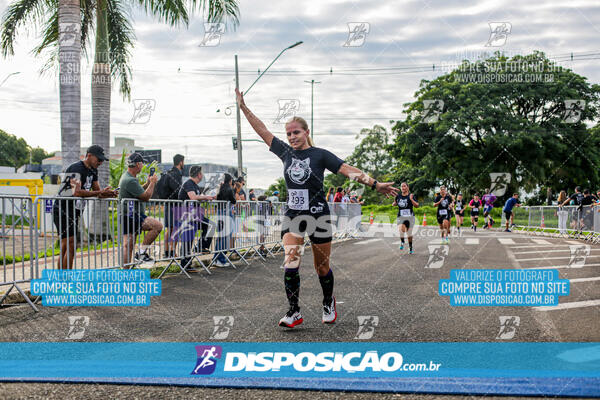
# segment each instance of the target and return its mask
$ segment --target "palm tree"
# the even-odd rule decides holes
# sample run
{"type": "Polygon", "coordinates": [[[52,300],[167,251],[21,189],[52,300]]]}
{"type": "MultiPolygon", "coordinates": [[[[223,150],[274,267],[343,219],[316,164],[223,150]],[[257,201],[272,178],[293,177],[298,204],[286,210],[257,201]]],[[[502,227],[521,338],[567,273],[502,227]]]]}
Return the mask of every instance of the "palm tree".
{"type": "MultiPolygon", "coordinates": [[[[76,13],[77,0],[17,0],[9,6],[3,18],[0,44],[4,57],[14,54],[14,46],[18,28],[29,22],[36,24],[43,23],[44,29],[42,42],[33,51],[37,56],[45,50],[50,51],[50,56],[43,71],[55,65],[58,57],[61,80],[61,132],[63,156],[63,165],[79,159],[80,94],[79,63],[81,51],[85,54],[89,39],[88,33],[94,28],[94,11],[97,28],[94,61],[92,72],[92,141],[108,150],[110,146],[110,107],[111,79],[120,80],[119,90],[124,99],[130,99],[131,90],[130,86],[131,70],[129,63],[135,37],[126,9],[131,2],[124,0],[79,0],[80,12],[76,13]],[[64,25],[71,33],[76,29],[79,34],[73,44],[70,40],[61,41],[66,34],[62,32],[63,24],[58,21],[77,22],[76,26],[64,25]],[[69,7],[70,15],[60,10],[64,1],[69,7]],[[65,83],[72,84],[63,88],[62,79],[64,71],[65,83]],[[65,60],[74,62],[63,69],[65,60]]],[[[148,13],[173,26],[183,23],[187,26],[189,18],[185,0],[139,0],[133,4],[139,4],[148,13]]],[[[219,22],[229,18],[235,27],[239,24],[239,9],[235,0],[187,0],[192,11],[199,9],[206,17],[208,22],[219,22]]],[[[107,164],[99,171],[101,184],[107,184],[110,169],[107,164]]]]}
{"type": "Polygon", "coordinates": [[[61,146],[63,169],[74,162],[79,160],[80,152],[80,128],[81,94],[80,68],[81,54],[81,20],[78,0],[58,0],[58,18],[59,78],[60,111],[61,119],[61,146]]]}

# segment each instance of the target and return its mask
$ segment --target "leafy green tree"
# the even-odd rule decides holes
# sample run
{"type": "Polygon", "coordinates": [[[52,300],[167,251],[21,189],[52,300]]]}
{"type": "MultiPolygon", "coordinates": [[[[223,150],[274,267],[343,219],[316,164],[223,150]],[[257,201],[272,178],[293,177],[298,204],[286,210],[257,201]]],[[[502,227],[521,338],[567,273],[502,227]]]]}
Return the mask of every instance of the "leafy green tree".
{"type": "Polygon", "coordinates": [[[277,179],[275,183],[271,184],[267,190],[265,191],[265,195],[268,196],[272,196],[274,191],[279,191],[279,197],[280,201],[285,202],[287,199],[287,189],[285,181],[286,180],[282,177],[277,179]]]}
{"type": "Polygon", "coordinates": [[[43,148],[37,147],[31,149],[31,162],[34,164],[41,164],[43,160],[49,157],[53,157],[56,153],[47,153],[43,148]]]}
{"type": "Polygon", "coordinates": [[[9,134],[2,130],[0,130],[0,165],[5,166],[10,166],[16,168],[18,168],[29,162],[29,147],[23,138],[17,138],[15,135],[9,134]]]}
{"type": "Polygon", "coordinates": [[[490,186],[490,172],[508,172],[513,176],[507,190],[507,196],[518,188],[531,192],[545,191],[548,186],[555,191],[589,180],[590,184],[597,186],[600,181],[597,165],[600,161],[597,133],[586,128],[586,122],[597,120],[600,97],[600,85],[588,83],[586,78],[568,69],[559,68],[541,52],[508,58],[498,53],[483,62],[473,63],[466,61],[457,69],[430,81],[422,80],[414,102],[405,104],[406,120],[397,122],[392,129],[396,136],[389,152],[398,162],[393,173],[397,178],[411,181],[418,190],[429,190],[443,183],[454,192],[470,193],[490,186]],[[497,83],[469,82],[468,77],[494,76],[497,82],[504,82],[515,75],[515,68],[525,76],[539,74],[551,81],[538,83],[520,82],[497,83]],[[581,111],[579,121],[572,123],[563,122],[567,111],[565,100],[585,100],[585,106],[581,111]],[[425,100],[442,100],[444,105],[438,121],[425,119],[425,100]]]}

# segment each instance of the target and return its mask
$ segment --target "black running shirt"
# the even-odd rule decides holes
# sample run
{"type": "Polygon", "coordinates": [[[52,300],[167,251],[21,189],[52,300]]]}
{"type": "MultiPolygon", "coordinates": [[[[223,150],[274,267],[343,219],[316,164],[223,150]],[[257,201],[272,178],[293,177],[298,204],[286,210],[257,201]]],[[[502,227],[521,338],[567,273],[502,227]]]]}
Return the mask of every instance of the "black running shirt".
{"type": "Polygon", "coordinates": [[[277,155],[284,163],[284,175],[288,192],[288,213],[293,214],[309,213],[315,214],[330,213],[323,189],[324,169],[337,173],[344,161],[325,149],[313,147],[303,150],[295,150],[288,144],[279,139],[274,137],[271,144],[270,151],[277,155]]]}
{"type": "Polygon", "coordinates": [[[437,195],[434,201],[435,204],[441,200],[442,201],[438,204],[437,215],[440,216],[445,216],[449,215],[449,209],[451,202],[452,204],[452,199],[450,195],[446,194],[443,198],[441,195],[437,195]]]}
{"type": "Polygon", "coordinates": [[[465,206],[464,200],[456,200],[455,203],[455,210],[457,214],[461,214],[464,212],[465,206]]]}
{"type": "Polygon", "coordinates": [[[408,217],[414,215],[413,208],[413,204],[410,198],[410,193],[404,197],[400,192],[396,197],[395,201],[396,201],[398,208],[398,217],[408,217]]]}

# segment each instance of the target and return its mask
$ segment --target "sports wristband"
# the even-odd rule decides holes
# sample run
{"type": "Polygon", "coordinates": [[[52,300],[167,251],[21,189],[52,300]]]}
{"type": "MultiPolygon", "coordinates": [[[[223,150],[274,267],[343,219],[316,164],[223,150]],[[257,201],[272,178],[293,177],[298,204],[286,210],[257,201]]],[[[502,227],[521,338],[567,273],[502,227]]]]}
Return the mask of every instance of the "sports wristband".
{"type": "Polygon", "coordinates": [[[376,186],[378,182],[377,180],[374,180],[373,184],[371,185],[371,189],[376,190],[376,186]]]}

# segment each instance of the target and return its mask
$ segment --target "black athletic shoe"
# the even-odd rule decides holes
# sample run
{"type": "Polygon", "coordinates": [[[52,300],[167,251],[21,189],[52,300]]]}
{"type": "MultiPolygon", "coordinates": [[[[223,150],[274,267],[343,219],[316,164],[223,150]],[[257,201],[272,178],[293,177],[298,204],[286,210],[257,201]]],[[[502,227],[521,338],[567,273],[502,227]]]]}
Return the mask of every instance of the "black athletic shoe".
{"type": "Polygon", "coordinates": [[[144,263],[154,262],[154,259],[152,258],[145,252],[140,253],[136,252],[134,256],[134,259],[137,261],[144,263]]]}

